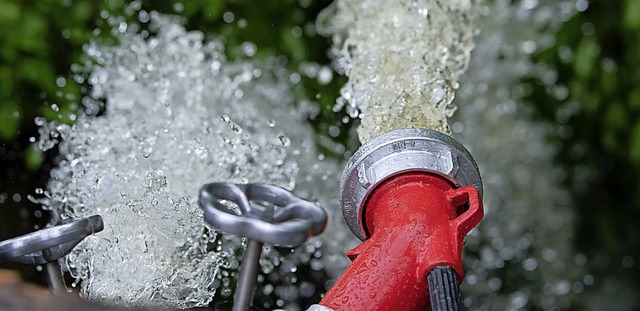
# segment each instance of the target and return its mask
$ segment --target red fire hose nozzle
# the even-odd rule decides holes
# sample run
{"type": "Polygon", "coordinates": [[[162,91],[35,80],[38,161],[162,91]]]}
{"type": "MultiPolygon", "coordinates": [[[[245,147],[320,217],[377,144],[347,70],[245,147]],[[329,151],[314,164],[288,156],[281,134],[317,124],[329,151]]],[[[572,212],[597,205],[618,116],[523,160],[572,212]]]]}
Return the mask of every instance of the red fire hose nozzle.
{"type": "Polygon", "coordinates": [[[341,200],[344,218],[352,231],[364,242],[347,253],[352,263],[319,303],[334,310],[423,310],[430,303],[433,310],[460,310],[462,306],[459,290],[459,281],[463,278],[462,257],[462,248],[465,235],[480,222],[483,216],[482,199],[482,185],[478,168],[470,154],[461,144],[444,134],[426,129],[402,129],[378,136],[361,147],[349,161],[343,175],[341,186],[341,200]]]}

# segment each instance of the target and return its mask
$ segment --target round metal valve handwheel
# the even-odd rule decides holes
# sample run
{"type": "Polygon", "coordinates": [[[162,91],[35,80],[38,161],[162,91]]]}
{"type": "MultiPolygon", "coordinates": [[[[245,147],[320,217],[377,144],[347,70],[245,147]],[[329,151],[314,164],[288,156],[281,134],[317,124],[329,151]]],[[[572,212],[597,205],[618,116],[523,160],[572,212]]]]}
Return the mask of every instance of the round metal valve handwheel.
{"type": "Polygon", "coordinates": [[[320,234],[325,228],[327,221],[327,214],[321,207],[298,197],[283,188],[264,184],[249,184],[211,183],[205,185],[200,192],[198,203],[203,210],[206,221],[212,226],[225,232],[248,237],[255,240],[280,246],[295,246],[301,244],[311,237],[320,234]],[[237,204],[240,209],[240,214],[233,211],[223,204],[223,200],[231,201],[237,204]]]}
{"type": "Polygon", "coordinates": [[[85,218],[73,220],[68,223],[48,228],[0,242],[0,260],[4,260],[35,265],[39,265],[58,260],[65,255],[86,237],[94,233],[102,231],[104,227],[102,219],[100,215],[95,215],[85,218]]]}
{"type": "Polygon", "coordinates": [[[243,257],[234,298],[233,311],[244,311],[249,310],[255,289],[256,280],[259,270],[259,261],[262,249],[262,243],[268,243],[280,246],[295,246],[301,244],[311,237],[320,234],[326,226],[327,220],[327,214],[321,207],[300,198],[285,189],[271,185],[261,184],[212,183],[204,185],[200,192],[198,203],[203,210],[206,222],[216,228],[225,232],[247,237],[247,244],[243,257]],[[233,202],[239,207],[239,211],[234,211],[224,204],[224,199],[233,202]]]}
{"type": "Polygon", "coordinates": [[[94,215],[90,217],[72,220],[64,224],[48,228],[4,241],[0,241],[0,260],[10,261],[35,265],[44,265],[46,274],[50,289],[54,294],[59,295],[67,292],[67,290],[58,260],[66,255],[79,243],[88,236],[103,230],[104,228],[102,217],[98,215],[94,215]]]}

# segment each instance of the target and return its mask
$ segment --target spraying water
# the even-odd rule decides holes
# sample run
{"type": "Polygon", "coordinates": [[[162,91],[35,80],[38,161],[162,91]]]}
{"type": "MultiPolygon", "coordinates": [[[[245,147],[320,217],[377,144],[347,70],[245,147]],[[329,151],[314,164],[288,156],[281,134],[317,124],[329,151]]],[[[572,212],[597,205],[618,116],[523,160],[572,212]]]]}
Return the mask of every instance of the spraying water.
{"type": "Polygon", "coordinates": [[[104,218],[105,232],[87,239],[68,256],[67,264],[73,276],[82,281],[82,293],[90,299],[111,303],[160,307],[189,307],[206,305],[216,294],[231,297],[242,242],[240,238],[222,235],[206,226],[196,199],[199,187],[213,181],[270,183],[287,188],[327,209],[330,215],[330,232],[284,256],[272,247],[265,247],[261,263],[263,273],[269,276],[263,283],[287,283],[286,288],[271,288],[279,298],[278,307],[297,299],[303,287],[308,293],[310,284],[297,282],[296,267],[299,262],[311,262],[311,268],[337,274],[347,263],[343,254],[352,238],[342,226],[337,206],[338,163],[322,159],[315,149],[312,130],[305,120],[307,103],[299,101],[296,109],[288,72],[269,64],[259,67],[248,62],[230,62],[225,59],[223,45],[217,41],[204,42],[202,32],[186,32],[177,19],[153,14],[151,29],[157,32],[156,36],[125,31],[126,27],[115,28],[119,46],[107,47],[92,44],[85,50],[97,65],[90,65],[91,94],[82,101],[89,112],[101,110],[102,101],[106,102],[104,116],[82,115],[74,126],[46,124],[41,128],[41,147],[46,150],[59,141],[61,161],[52,172],[45,204],[62,218],[100,214],[104,218]]]}
{"type": "Polygon", "coordinates": [[[457,100],[461,108],[452,125],[453,134],[470,148],[482,170],[486,196],[484,200],[487,211],[485,219],[467,240],[465,261],[467,269],[465,288],[468,294],[465,303],[471,308],[480,310],[503,309],[511,310],[537,308],[545,310],[572,308],[584,298],[583,291],[593,284],[593,277],[585,273],[586,256],[575,252],[572,241],[574,214],[570,207],[570,194],[561,185],[563,170],[553,163],[554,148],[544,140],[548,129],[543,125],[530,122],[523,99],[528,89],[518,81],[525,75],[535,72],[553,77],[554,71],[543,70],[530,60],[532,54],[553,44],[554,30],[575,13],[575,1],[523,1],[517,4],[506,1],[493,1],[477,20],[480,30],[468,72],[462,78],[457,100]],[[503,273],[508,266],[510,273],[503,273]]]}
{"type": "MultiPolygon", "coordinates": [[[[553,29],[571,17],[575,10],[574,1],[494,1],[483,3],[464,1],[338,1],[320,23],[333,38],[335,62],[338,68],[350,78],[335,108],[346,106],[351,116],[360,118],[359,137],[363,144],[375,136],[398,128],[421,127],[449,133],[447,118],[452,116],[455,108],[451,103],[461,78],[457,102],[461,111],[452,127],[454,135],[460,138],[475,156],[483,173],[487,214],[478,230],[473,230],[467,240],[465,260],[467,271],[465,280],[466,306],[478,310],[501,309],[516,310],[536,306],[546,310],[570,307],[577,295],[593,283],[593,277],[584,274],[585,256],[574,252],[571,243],[573,212],[569,209],[570,195],[558,185],[563,172],[552,164],[553,150],[544,140],[546,128],[528,121],[521,102],[526,89],[518,83],[520,78],[538,68],[530,62],[530,55],[540,48],[553,44],[553,29]],[[469,53],[473,46],[471,39],[476,33],[475,20],[480,30],[468,74],[461,76],[470,60],[469,53]],[[507,266],[510,273],[504,273],[502,269],[507,266]]],[[[553,72],[537,70],[542,74],[553,78],[553,72]]]]}
{"type": "MultiPolygon", "coordinates": [[[[221,235],[204,227],[194,194],[203,183],[213,180],[267,182],[287,187],[327,208],[333,218],[325,237],[285,258],[268,248],[261,268],[279,278],[295,277],[295,263],[308,259],[315,269],[333,268],[335,276],[346,263],[341,255],[353,240],[335,211],[339,164],[318,160],[309,129],[303,123],[304,111],[291,109],[295,100],[285,72],[274,66],[259,67],[248,63],[229,63],[223,56],[220,42],[203,42],[200,32],[187,32],[175,21],[155,18],[159,34],[153,38],[127,33],[118,35],[122,44],[112,49],[92,45],[87,51],[97,62],[90,80],[94,91],[84,104],[96,108],[104,98],[108,104],[104,117],[82,116],[74,127],[48,125],[43,128],[43,148],[49,148],[60,139],[63,160],[53,172],[48,191],[48,205],[64,217],[101,213],[108,224],[104,234],[89,239],[68,258],[69,269],[82,281],[84,294],[92,299],[137,304],[186,307],[206,304],[216,294],[230,296],[231,271],[239,265],[232,254],[242,246],[239,240],[221,235]]],[[[528,55],[551,41],[552,35],[537,32],[542,28],[550,29],[573,14],[573,1],[522,1],[516,4],[500,0],[485,4],[468,1],[339,1],[318,21],[325,33],[333,34],[337,67],[350,77],[335,108],[345,106],[351,115],[361,117],[360,138],[364,143],[377,134],[404,127],[423,127],[449,133],[448,119],[456,108],[451,104],[461,76],[467,66],[477,25],[482,30],[467,74],[461,78],[457,104],[464,107],[450,129],[473,152],[483,172],[488,213],[479,230],[473,230],[466,245],[466,306],[476,309],[567,308],[574,297],[595,282],[592,276],[581,273],[586,257],[572,252],[570,244],[572,217],[567,193],[557,185],[562,172],[551,164],[552,151],[544,141],[545,128],[527,122],[519,101],[525,90],[514,81],[533,68],[528,55]],[[514,275],[504,275],[502,268],[508,265],[514,275]]],[[[296,300],[298,292],[295,286],[278,291],[284,301],[296,300]]]]}
{"type": "Polygon", "coordinates": [[[338,1],[319,18],[320,30],[327,34],[333,34],[334,54],[338,70],[348,76],[349,80],[342,90],[335,109],[342,109],[345,105],[351,117],[360,117],[361,121],[358,131],[359,140],[364,143],[376,136],[400,128],[426,128],[450,134],[447,118],[453,115],[455,107],[451,105],[459,78],[467,67],[476,29],[472,21],[476,1],[465,0],[459,1],[376,1],[353,1],[338,1]]]}

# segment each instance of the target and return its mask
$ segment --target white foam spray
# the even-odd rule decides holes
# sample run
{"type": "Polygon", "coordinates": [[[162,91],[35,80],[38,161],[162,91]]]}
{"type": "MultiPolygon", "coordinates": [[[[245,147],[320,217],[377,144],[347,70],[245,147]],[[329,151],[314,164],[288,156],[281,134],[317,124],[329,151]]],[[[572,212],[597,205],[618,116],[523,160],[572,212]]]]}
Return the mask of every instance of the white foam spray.
{"type": "Polygon", "coordinates": [[[402,128],[427,128],[450,134],[447,118],[454,114],[455,108],[452,104],[459,77],[464,73],[468,64],[476,29],[472,21],[476,3],[472,0],[441,1],[437,0],[393,1],[357,0],[353,1],[336,1],[318,20],[319,29],[325,34],[330,34],[334,45],[332,50],[337,69],[349,78],[347,84],[343,87],[335,109],[341,109],[345,106],[351,116],[360,118],[358,136],[363,143],[380,134],[402,128]]]}
{"type": "Polygon", "coordinates": [[[46,150],[59,141],[60,163],[52,171],[46,195],[46,206],[63,218],[100,214],[104,219],[105,231],[85,239],[66,259],[71,273],[81,282],[83,295],[90,299],[110,303],[159,307],[190,307],[207,305],[216,294],[231,297],[242,242],[239,237],[226,236],[206,226],[196,200],[200,187],[207,182],[264,182],[292,189],[300,196],[316,202],[328,210],[330,217],[329,229],[320,239],[316,239],[286,255],[282,255],[272,247],[266,247],[261,260],[262,272],[269,276],[262,283],[289,284],[286,288],[275,288],[280,305],[298,298],[300,283],[296,281],[296,264],[309,261],[313,269],[336,274],[348,263],[343,254],[353,239],[344,227],[337,204],[339,164],[324,159],[316,150],[312,130],[306,121],[308,102],[293,96],[289,73],[273,64],[258,65],[247,62],[228,62],[224,55],[224,46],[218,41],[204,41],[200,31],[186,31],[178,20],[153,13],[151,28],[158,32],[152,37],[116,26],[117,46],[109,47],[92,44],[85,51],[95,64],[89,64],[91,94],[82,100],[88,111],[99,111],[102,101],[106,102],[104,116],[81,115],[73,126],[47,124],[41,128],[41,147],[46,150]]]}

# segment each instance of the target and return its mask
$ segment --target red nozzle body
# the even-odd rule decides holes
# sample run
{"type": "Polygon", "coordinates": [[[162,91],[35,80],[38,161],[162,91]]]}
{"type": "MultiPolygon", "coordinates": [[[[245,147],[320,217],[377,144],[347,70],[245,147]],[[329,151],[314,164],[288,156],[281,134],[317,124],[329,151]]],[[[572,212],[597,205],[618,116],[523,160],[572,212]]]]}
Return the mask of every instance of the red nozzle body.
{"type": "Polygon", "coordinates": [[[449,181],[438,174],[421,171],[419,172],[408,172],[389,178],[377,186],[366,199],[363,212],[363,223],[369,237],[366,241],[347,253],[353,262],[320,302],[321,305],[337,310],[424,310],[429,302],[427,275],[434,267],[447,266],[453,268],[461,281],[463,274],[461,255],[464,237],[483,218],[483,210],[480,195],[474,185],[457,188],[449,181]]]}

